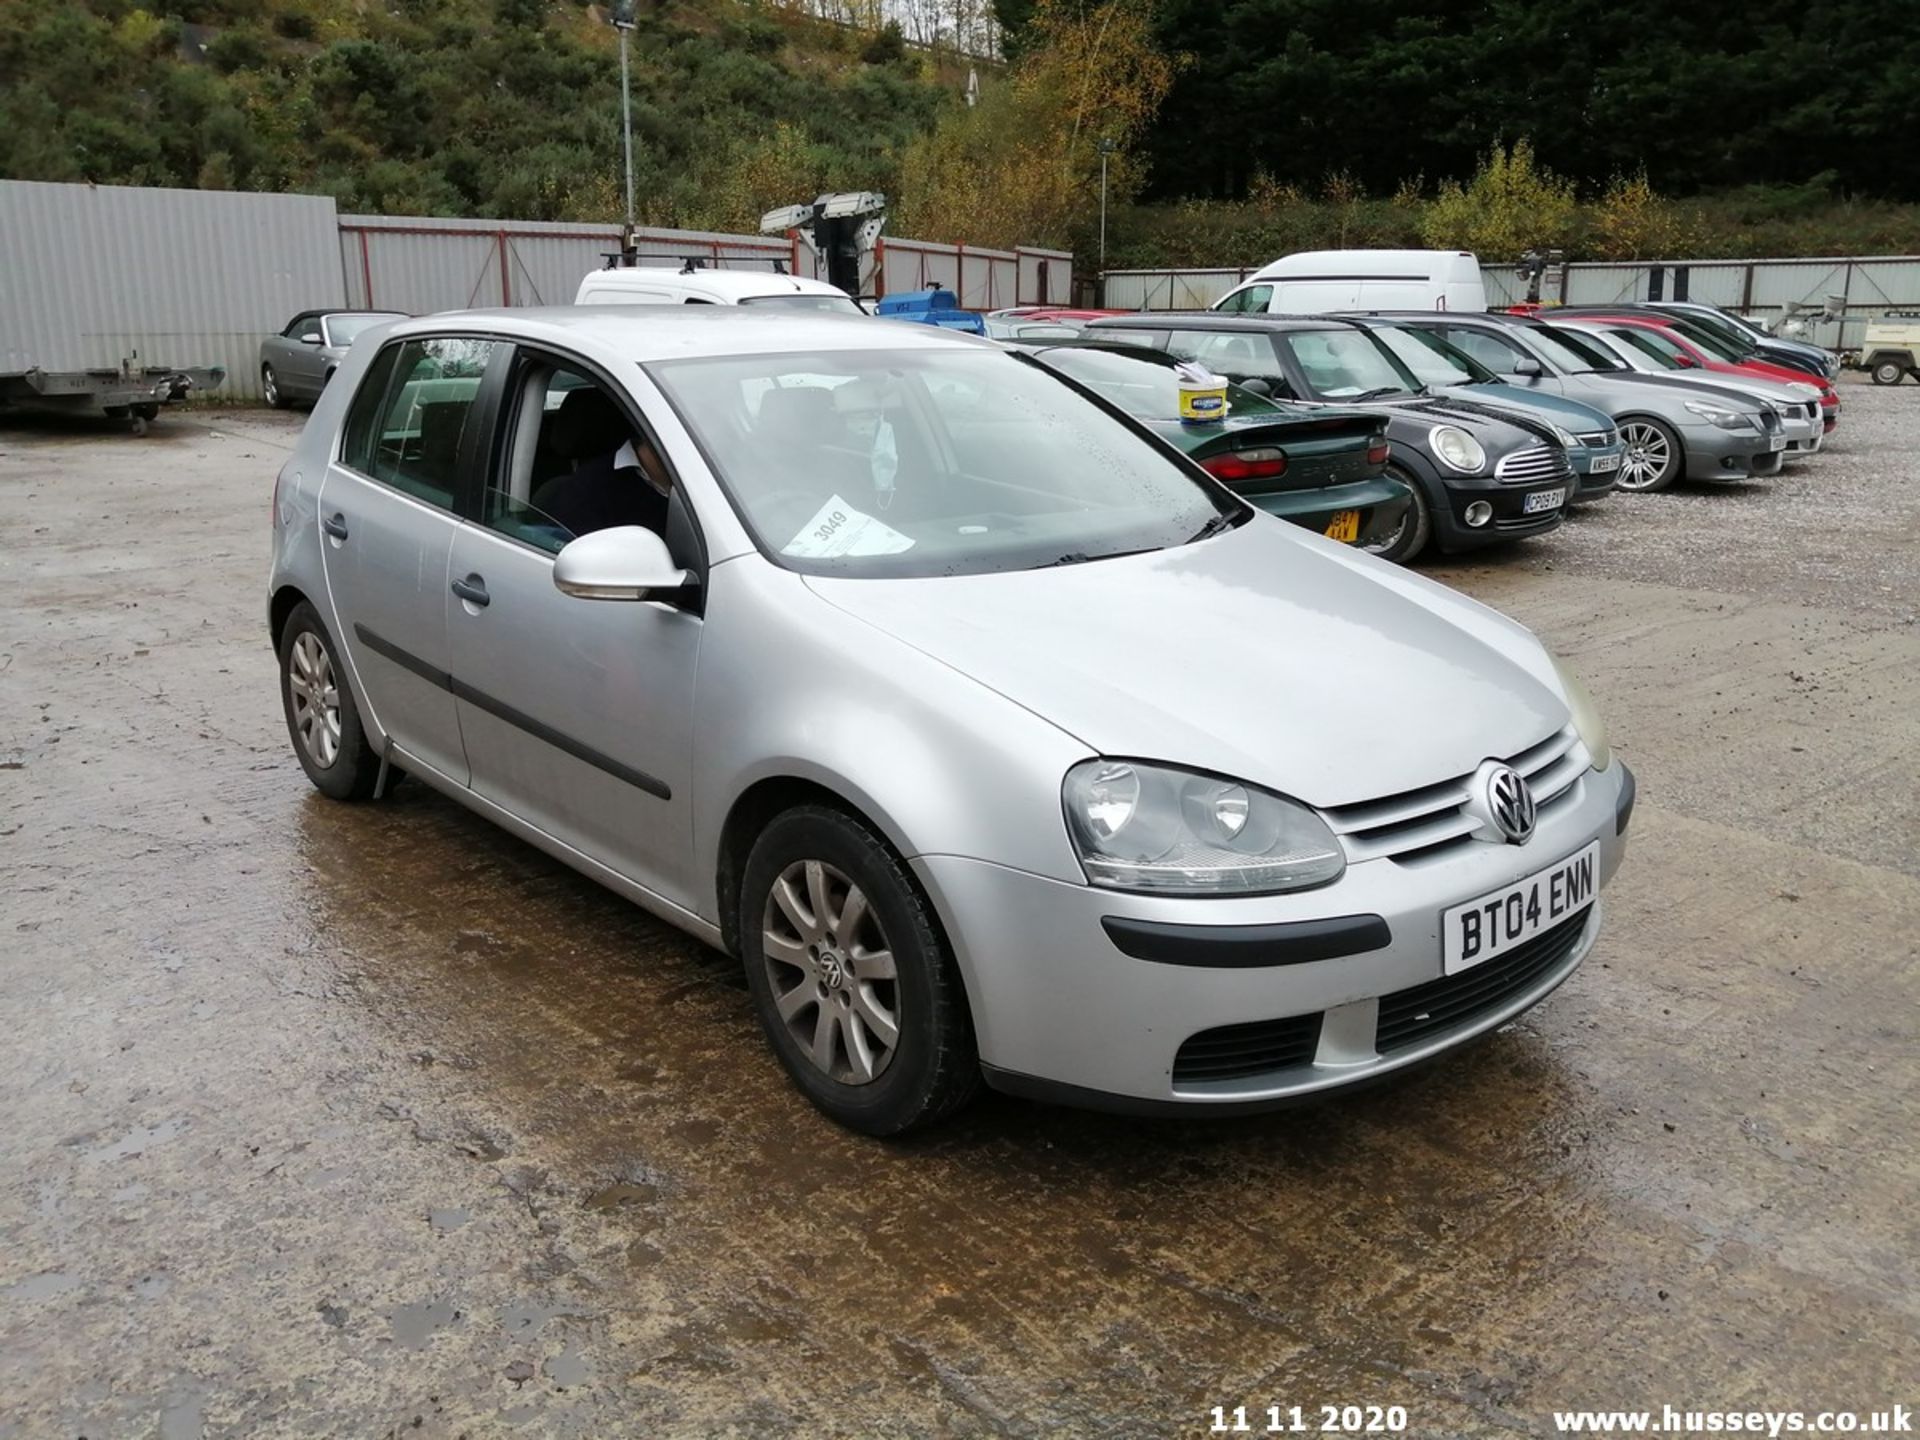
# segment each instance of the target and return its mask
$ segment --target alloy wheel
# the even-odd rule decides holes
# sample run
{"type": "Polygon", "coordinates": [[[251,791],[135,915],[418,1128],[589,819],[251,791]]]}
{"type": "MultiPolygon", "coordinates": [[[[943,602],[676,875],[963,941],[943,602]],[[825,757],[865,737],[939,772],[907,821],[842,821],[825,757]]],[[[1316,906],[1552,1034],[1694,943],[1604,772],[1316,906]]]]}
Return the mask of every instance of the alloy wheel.
{"type": "Polygon", "coordinates": [[[1617,486],[1630,490],[1645,490],[1657,485],[1672,463],[1672,449],[1668,438],[1658,429],[1650,425],[1631,422],[1621,427],[1621,436],[1626,445],[1617,486]]]}
{"type": "Polygon", "coordinates": [[[292,701],[294,730],[309,760],[318,770],[332,767],[341,750],[341,723],[338,688],[330,655],[317,634],[306,630],[296,638],[290,650],[286,681],[292,701]]]}
{"type": "Polygon", "coordinates": [[[265,366],[262,372],[263,397],[268,405],[275,408],[279,407],[280,399],[276,374],[271,366],[265,366]]]}
{"type": "Polygon", "coordinates": [[[763,924],[763,961],[778,1014],[798,1047],[820,1073],[839,1083],[864,1086],[885,1072],[899,1043],[899,990],[894,956],[864,893],[839,869],[820,860],[797,860],[784,869],[770,889],[763,924]]]}

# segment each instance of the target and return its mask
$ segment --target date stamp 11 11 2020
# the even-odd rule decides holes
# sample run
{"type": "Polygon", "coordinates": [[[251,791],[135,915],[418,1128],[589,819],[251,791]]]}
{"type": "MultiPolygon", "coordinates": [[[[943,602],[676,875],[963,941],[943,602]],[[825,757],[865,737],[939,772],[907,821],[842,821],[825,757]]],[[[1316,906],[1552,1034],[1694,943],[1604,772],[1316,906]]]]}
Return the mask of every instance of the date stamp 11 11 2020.
{"type": "Polygon", "coordinates": [[[1322,1434],[1339,1435],[1404,1434],[1409,1426],[1406,1408],[1396,1405],[1349,1405],[1285,1406],[1276,1404],[1262,1407],[1242,1405],[1210,1407],[1208,1432],[1214,1434],[1322,1434]]]}

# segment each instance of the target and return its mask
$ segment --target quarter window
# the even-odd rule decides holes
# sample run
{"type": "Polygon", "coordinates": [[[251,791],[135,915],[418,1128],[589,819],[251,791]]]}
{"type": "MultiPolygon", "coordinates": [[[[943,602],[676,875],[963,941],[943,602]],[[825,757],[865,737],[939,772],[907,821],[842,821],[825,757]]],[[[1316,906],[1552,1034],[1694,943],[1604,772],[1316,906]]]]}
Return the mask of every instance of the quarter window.
{"type": "Polygon", "coordinates": [[[1222,313],[1265,313],[1271,308],[1272,286],[1260,285],[1242,290],[1231,295],[1216,308],[1222,313]]]}
{"type": "Polygon", "coordinates": [[[369,373],[351,407],[341,459],[351,468],[425,502],[453,510],[459,486],[458,459],[481,380],[494,348],[493,341],[451,337],[402,341],[386,348],[369,373]]]}

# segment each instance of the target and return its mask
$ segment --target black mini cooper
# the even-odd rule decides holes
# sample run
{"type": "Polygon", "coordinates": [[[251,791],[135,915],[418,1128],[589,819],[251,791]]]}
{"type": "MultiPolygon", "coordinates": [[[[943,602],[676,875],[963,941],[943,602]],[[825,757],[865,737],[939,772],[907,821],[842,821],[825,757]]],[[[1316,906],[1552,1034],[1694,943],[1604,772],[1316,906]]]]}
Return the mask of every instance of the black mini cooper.
{"type": "Polygon", "coordinates": [[[1445,552],[1456,552],[1556,529],[1578,479],[1552,426],[1469,400],[1430,395],[1396,355],[1361,325],[1337,318],[1239,315],[1198,312],[1118,316],[1095,321],[1085,333],[1148,345],[1203,364],[1216,373],[1266,395],[1297,402],[1377,409],[1385,418],[1392,451],[1387,473],[1411,487],[1415,500],[1398,527],[1363,547],[1394,561],[1408,561],[1431,544],[1445,552]]]}

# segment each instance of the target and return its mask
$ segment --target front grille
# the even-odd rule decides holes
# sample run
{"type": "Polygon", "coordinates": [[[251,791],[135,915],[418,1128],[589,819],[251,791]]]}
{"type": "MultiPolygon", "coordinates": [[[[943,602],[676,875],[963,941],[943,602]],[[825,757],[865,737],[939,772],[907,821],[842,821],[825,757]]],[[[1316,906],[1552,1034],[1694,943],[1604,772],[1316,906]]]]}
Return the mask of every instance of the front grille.
{"type": "Polygon", "coordinates": [[[1521,994],[1566,960],[1578,945],[1591,911],[1591,906],[1562,921],[1511,951],[1464,972],[1381,997],[1375,1047],[1382,1056],[1414,1046],[1432,1037],[1466,1025],[1521,994]]]}
{"type": "Polygon", "coordinates": [[[1495,472],[1496,478],[1507,483],[1524,483],[1569,478],[1572,473],[1564,448],[1539,445],[1514,452],[1499,460],[1495,472]]]}
{"type": "Polygon", "coordinates": [[[1762,406],[1760,413],[1760,425],[1763,432],[1769,434],[1777,433],[1783,429],[1782,417],[1769,406],[1762,406]]]}
{"type": "MultiPolygon", "coordinates": [[[[1445,782],[1377,800],[1329,809],[1321,812],[1343,844],[1349,864],[1386,856],[1400,859],[1467,840],[1475,823],[1465,812],[1472,773],[1445,782]]],[[[1504,760],[1526,780],[1535,797],[1538,816],[1543,822],[1563,803],[1569,803],[1589,757],[1571,726],[1504,760]]]]}
{"type": "Polygon", "coordinates": [[[1172,1074],[1173,1084],[1238,1079],[1312,1064],[1317,1050],[1323,1015],[1315,1012],[1304,1015],[1216,1028],[1197,1033],[1182,1044],[1176,1054],[1172,1074]]]}

